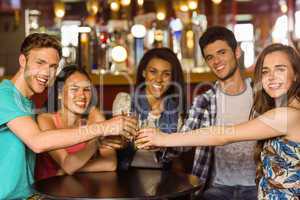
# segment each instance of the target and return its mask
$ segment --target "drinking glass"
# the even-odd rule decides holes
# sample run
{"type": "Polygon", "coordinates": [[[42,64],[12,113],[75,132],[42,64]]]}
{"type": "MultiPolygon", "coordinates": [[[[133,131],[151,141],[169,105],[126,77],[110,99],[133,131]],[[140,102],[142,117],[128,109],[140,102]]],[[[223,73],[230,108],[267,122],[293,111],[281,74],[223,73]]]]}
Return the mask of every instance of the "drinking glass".
{"type": "MultiPolygon", "coordinates": [[[[139,119],[138,123],[139,121],[138,125],[139,131],[140,129],[149,128],[155,128],[157,127],[158,119],[153,119],[151,120],[147,119],[141,120],[143,119],[139,119]]],[[[136,144],[133,145],[136,146],[136,144]]]]}
{"type": "MultiPolygon", "coordinates": [[[[137,121],[138,119],[138,114],[135,112],[127,111],[129,112],[123,112],[122,110],[122,115],[125,116],[135,118],[137,121]]],[[[127,135],[129,136],[124,136],[127,141],[133,143],[134,143],[135,137],[137,136],[127,135]]],[[[138,131],[137,129],[136,131],[138,131]]]]}

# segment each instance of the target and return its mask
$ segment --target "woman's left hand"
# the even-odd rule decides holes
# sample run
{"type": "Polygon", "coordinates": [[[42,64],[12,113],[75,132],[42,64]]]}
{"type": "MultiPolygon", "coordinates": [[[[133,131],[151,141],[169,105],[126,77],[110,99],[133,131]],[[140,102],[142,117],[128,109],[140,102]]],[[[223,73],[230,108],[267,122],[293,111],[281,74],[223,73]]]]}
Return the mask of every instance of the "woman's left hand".
{"type": "Polygon", "coordinates": [[[161,132],[159,129],[155,128],[144,128],[146,129],[141,129],[138,133],[138,137],[137,137],[135,142],[136,146],[140,149],[147,149],[155,147],[159,147],[163,146],[163,142],[165,138],[167,135],[161,132]]]}
{"type": "Polygon", "coordinates": [[[108,136],[103,138],[102,138],[98,141],[100,141],[100,145],[103,147],[112,149],[116,149],[116,150],[125,148],[127,145],[126,139],[122,136],[108,136]]]}

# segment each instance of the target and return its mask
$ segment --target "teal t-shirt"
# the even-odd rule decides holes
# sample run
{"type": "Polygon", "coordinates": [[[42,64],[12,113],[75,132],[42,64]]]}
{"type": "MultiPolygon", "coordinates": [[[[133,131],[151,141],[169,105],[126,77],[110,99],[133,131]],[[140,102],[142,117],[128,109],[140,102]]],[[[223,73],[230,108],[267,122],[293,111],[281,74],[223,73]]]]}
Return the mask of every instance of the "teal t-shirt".
{"type": "Polygon", "coordinates": [[[0,199],[23,199],[32,194],[31,184],[34,182],[34,178],[35,154],[8,128],[6,124],[13,119],[24,116],[29,116],[34,117],[33,112],[33,103],[21,94],[10,80],[3,80],[0,84],[0,199]]]}

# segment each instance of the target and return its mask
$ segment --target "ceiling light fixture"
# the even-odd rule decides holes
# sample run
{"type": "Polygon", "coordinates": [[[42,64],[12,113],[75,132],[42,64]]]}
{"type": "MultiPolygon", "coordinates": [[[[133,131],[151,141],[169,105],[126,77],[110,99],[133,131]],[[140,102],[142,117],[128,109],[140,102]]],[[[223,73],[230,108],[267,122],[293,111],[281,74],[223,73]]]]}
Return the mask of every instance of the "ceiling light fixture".
{"type": "Polygon", "coordinates": [[[124,6],[129,6],[131,2],[131,0],[121,0],[121,5],[124,6]]]}
{"type": "Polygon", "coordinates": [[[88,0],[86,3],[86,7],[89,14],[93,16],[97,14],[99,10],[99,5],[97,0],[88,0]]]}
{"type": "Polygon", "coordinates": [[[180,10],[183,12],[187,12],[189,10],[188,5],[184,4],[183,3],[180,7],[180,10]]]}
{"type": "Polygon", "coordinates": [[[59,18],[63,18],[65,14],[65,7],[64,3],[60,1],[56,1],[55,3],[54,1],[54,10],[55,16],[59,18]]]}
{"type": "Polygon", "coordinates": [[[166,16],[165,12],[161,11],[159,11],[156,16],[158,20],[162,21],[165,20],[166,16]]]}
{"type": "Polygon", "coordinates": [[[144,2],[144,0],[137,0],[137,2],[139,6],[143,6],[144,2]]]}
{"type": "Polygon", "coordinates": [[[112,57],[113,61],[118,62],[116,63],[120,63],[126,61],[126,60],[128,56],[128,54],[126,48],[122,46],[116,46],[112,48],[112,57]]]}
{"type": "Polygon", "coordinates": [[[145,26],[141,24],[136,24],[132,26],[131,30],[131,34],[136,38],[144,38],[146,34],[147,31],[146,30],[145,26]]]}
{"type": "Polygon", "coordinates": [[[110,9],[115,12],[119,11],[120,7],[119,3],[115,1],[112,1],[110,5],[110,9]]]}
{"type": "Polygon", "coordinates": [[[219,4],[223,1],[221,0],[212,0],[213,3],[218,5],[219,4]]]}
{"type": "Polygon", "coordinates": [[[190,10],[194,10],[197,9],[198,5],[198,2],[195,0],[189,0],[188,3],[188,7],[190,10]]]}

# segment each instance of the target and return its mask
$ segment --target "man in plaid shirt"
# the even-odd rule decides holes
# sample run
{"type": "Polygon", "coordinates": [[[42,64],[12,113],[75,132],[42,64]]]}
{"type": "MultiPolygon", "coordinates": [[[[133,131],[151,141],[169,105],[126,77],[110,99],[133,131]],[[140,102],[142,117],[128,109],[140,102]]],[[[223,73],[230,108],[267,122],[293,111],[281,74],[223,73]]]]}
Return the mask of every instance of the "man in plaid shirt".
{"type": "MultiPolygon", "coordinates": [[[[183,126],[181,130],[183,132],[200,128],[207,127],[211,126],[215,124],[216,116],[216,91],[214,85],[212,88],[203,94],[198,96],[194,98],[192,107],[189,112],[188,117],[183,126]]],[[[206,182],[208,178],[211,164],[213,160],[213,147],[197,147],[195,153],[194,157],[194,161],[192,170],[192,174],[197,176],[201,181],[206,182]]],[[[190,148],[184,148],[179,151],[185,151],[190,148]]]]}
{"type": "MultiPolygon", "coordinates": [[[[199,42],[202,54],[211,70],[217,76],[217,82],[205,93],[195,97],[187,119],[182,129],[183,132],[204,127],[215,125],[224,125],[237,124],[248,120],[248,118],[252,104],[252,90],[249,79],[243,79],[238,64],[238,60],[241,54],[233,33],[229,30],[223,27],[216,26],[207,29],[200,39],[199,42]]],[[[211,200],[226,199],[235,200],[239,199],[248,200],[257,199],[257,193],[255,183],[255,165],[253,157],[255,142],[241,142],[241,143],[225,145],[221,147],[199,147],[196,149],[193,166],[192,173],[200,178],[201,181],[208,183],[208,187],[201,196],[201,199],[211,200]]]]}

